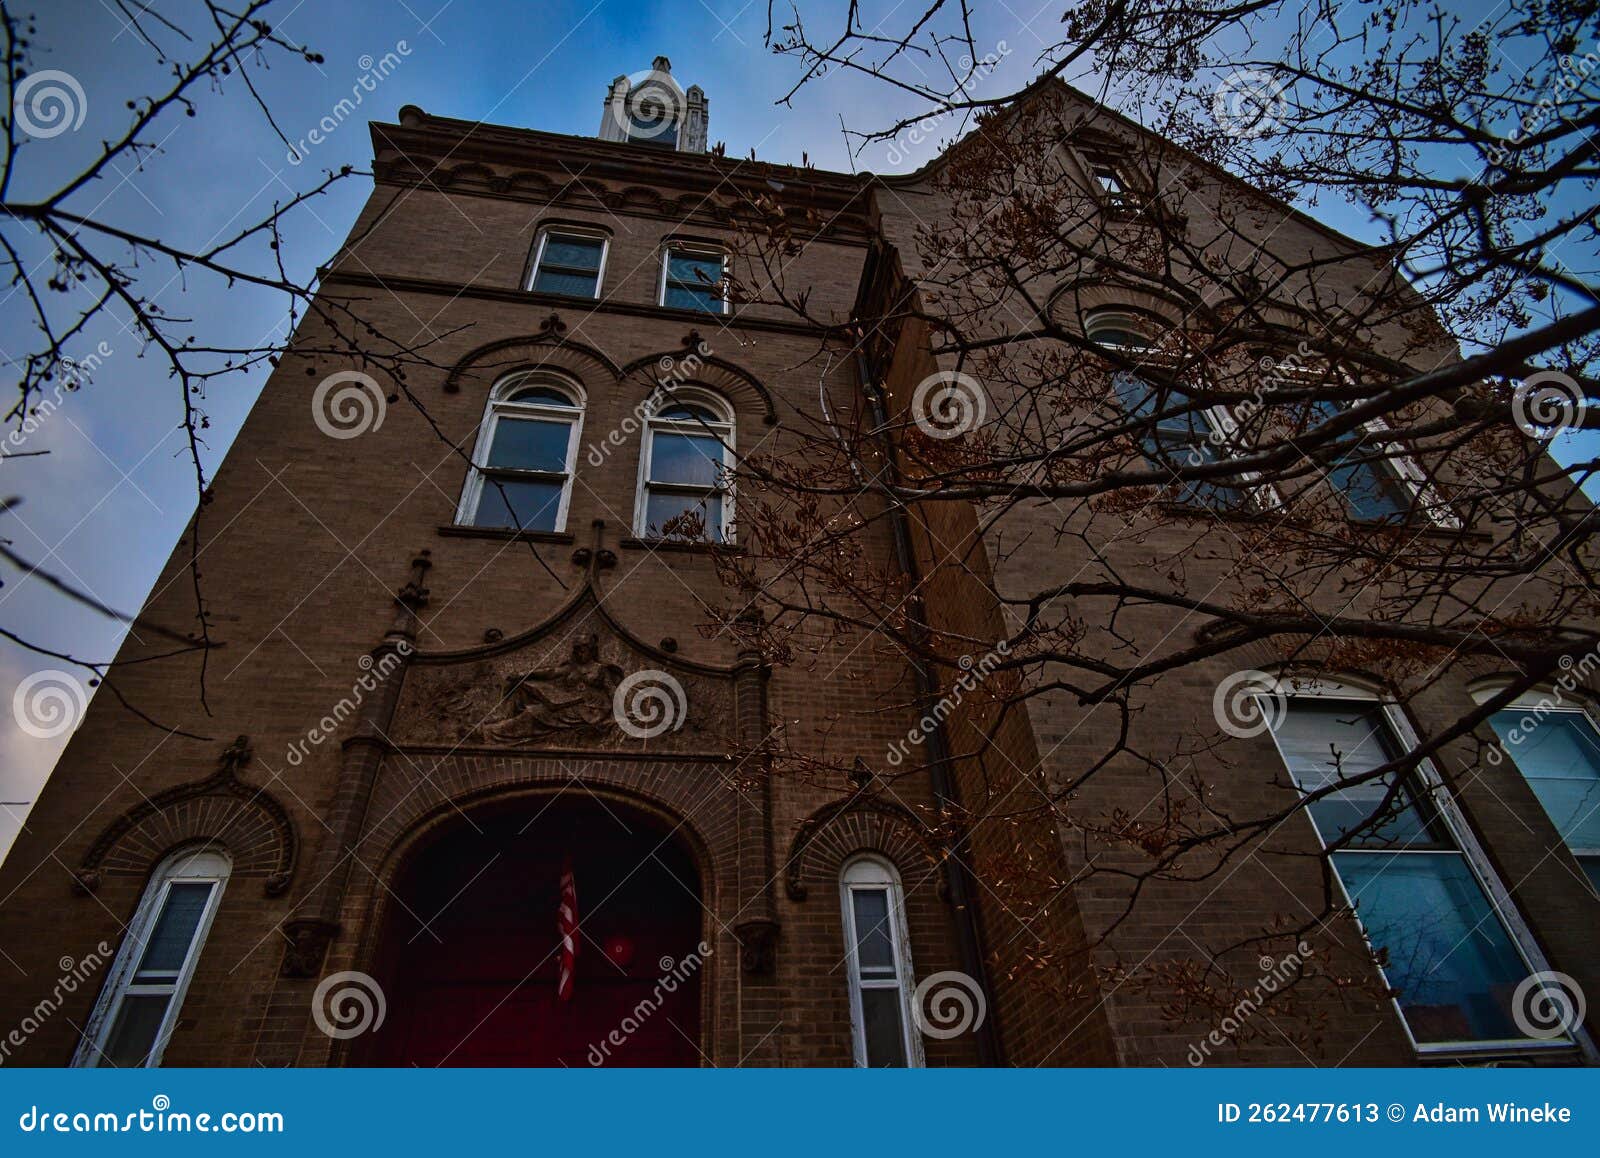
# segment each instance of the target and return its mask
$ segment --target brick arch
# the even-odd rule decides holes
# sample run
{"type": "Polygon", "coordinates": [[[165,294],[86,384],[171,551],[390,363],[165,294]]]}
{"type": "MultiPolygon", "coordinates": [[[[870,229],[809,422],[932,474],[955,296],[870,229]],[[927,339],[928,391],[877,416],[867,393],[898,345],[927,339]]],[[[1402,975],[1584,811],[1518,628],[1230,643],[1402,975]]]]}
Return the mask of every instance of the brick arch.
{"type": "Polygon", "coordinates": [[[771,393],[753,374],[733,363],[712,355],[698,352],[706,346],[698,340],[698,331],[691,331],[683,348],[655,353],[632,361],[621,371],[625,386],[637,392],[639,399],[647,397],[664,380],[683,385],[698,385],[722,395],[730,400],[739,412],[759,411],[764,425],[776,425],[777,414],[771,393]]]}
{"type": "Polygon", "coordinates": [[[945,877],[939,872],[944,852],[915,815],[899,804],[870,797],[833,802],[813,813],[797,829],[784,864],[785,890],[791,901],[806,901],[813,886],[834,890],[845,862],[860,854],[876,854],[893,863],[909,892],[932,877],[940,898],[946,898],[945,877]]]}
{"type": "Polygon", "coordinates": [[[373,823],[360,841],[360,857],[384,881],[390,880],[413,850],[444,826],[476,807],[519,796],[547,794],[583,784],[583,792],[608,796],[665,820],[684,839],[700,870],[706,903],[715,910],[714,898],[735,896],[738,844],[737,795],[728,791],[729,769],[720,761],[704,759],[635,760],[624,757],[558,758],[542,755],[407,752],[388,756],[369,808],[373,823]]]}
{"type": "Polygon", "coordinates": [[[76,889],[85,894],[95,891],[104,875],[146,878],[163,858],[185,843],[203,842],[223,846],[233,858],[233,877],[263,877],[266,896],[283,895],[291,883],[298,854],[298,841],[294,826],[284,806],[269,792],[240,780],[237,773],[251,756],[243,736],[221,756],[219,771],[204,779],[182,784],[143,799],[108,825],[90,846],[74,875],[76,889]]]}
{"type": "Polygon", "coordinates": [[[516,337],[489,343],[472,350],[455,363],[447,374],[443,387],[445,393],[455,393],[468,386],[486,395],[493,383],[508,373],[517,370],[549,369],[564,372],[589,385],[622,377],[622,370],[604,354],[594,348],[558,336],[565,327],[553,313],[547,321],[544,333],[516,337]]]}
{"type": "Polygon", "coordinates": [[[1080,332],[1084,316],[1097,309],[1124,309],[1146,314],[1170,327],[1181,325],[1189,310],[1183,303],[1152,292],[1148,287],[1137,287],[1101,280],[1067,283],[1053,291],[1044,310],[1051,321],[1069,331],[1080,332]]]}

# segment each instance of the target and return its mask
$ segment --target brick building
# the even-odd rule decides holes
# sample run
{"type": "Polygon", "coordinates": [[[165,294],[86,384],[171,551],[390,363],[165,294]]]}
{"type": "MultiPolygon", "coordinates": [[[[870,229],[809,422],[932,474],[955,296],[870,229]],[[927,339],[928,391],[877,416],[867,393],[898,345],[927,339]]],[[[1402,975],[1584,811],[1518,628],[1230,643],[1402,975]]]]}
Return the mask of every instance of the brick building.
{"type": "MultiPolygon", "coordinates": [[[[102,695],[92,705],[0,873],[0,1031],[28,1024],[5,1060],[42,1065],[645,1064],[1185,1064],[1215,1026],[1165,1016],[1160,992],[1120,984],[1090,963],[1174,953],[1183,927],[1248,930],[1317,881],[1314,857],[1298,874],[1246,864],[1219,883],[1159,885],[1125,925],[1115,884],[1094,876],[1024,923],[983,884],[985,863],[1024,844],[1058,880],[1072,877],[1077,853],[1064,831],[975,829],[962,857],[948,861],[920,818],[971,791],[991,770],[959,761],[887,790],[871,774],[918,714],[861,710],[904,700],[905,670],[847,639],[815,663],[771,666],[739,633],[701,631],[707,605],[738,612],[713,553],[737,548],[737,521],[716,469],[732,453],[781,453],[800,423],[825,423],[820,398],[862,398],[864,374],[892,410],[937,364],[915,323],[852,358],[817,362],[818,332],[777,307],[731,303],[721,284],[736,251],[730,205],[768,198],[812,224],[785,278],[808,287],[813,312],[844,320],[877,294],[916,292],[913,228],[941,205],[929,172],[883,179],[739,161],[708,150],[709,101],[658,60],[651,72],[613,82],[595,139],[463,122],[408,109],[373,130],[375,190],[322,280],[322,302],[425,345],[427,362],[392,399],[324,348],[318,315],[305,320],[216,476],[203,572],[217,636],[202,710],[193,655],[129,666],[119,685],[153,715],[214,741],[160,735],[102,695]],[[862,772],[845,783],[774,777],[752,751],[775,729],[862,772]],[[953,1036],[917,1017],[918,983],[951,972],[975,1012],[953,1036]],[[576,899],[575,953],[563,953],[557,914],[576,899]],[[1066,962],[1043,982],[1029,963],[1053,955],[1066,962]]],[[[1530,973],[1559,969],[1600,992],[1591,860],[1526,770],[1505,762],[1456,802],[1447,840],[1407,884],[1481,932],[1470,965],[1427,998],[1328,1000],[1318,1059],[1371,1065],[1469,1059],[1581,1062],[1593,1051],[1582,1031],[1536,1040],[1509,1021],[1509,990],[1530,973]]],[[[935,541],[971,535],[971,512],[950,511],[950,525],[880,533],[880,561],[921,575],[932,624],[1001,639],[1007,625],[993,598],[941,570],[935,541]]],[[[1013,766],[1057,777],[1100,738],[1065,699],[1011,718],[997,751],[1013,766]]],[[[1372,709],[1330,720],[1308,701],[1286,734],[1253,740],[1259,761],[1297,760],[1332,728],[1427,728],[1350,680],[1324,690],[1372,709]]],[[[1287,1034],[1227,1034],[1208,1059],[1261,1064],[1313,1061],[1287,1034]]],[[[1353,920],[1342,918],[1314,948],[1326,970],[1379,981],[1353,920]]],[[[152,621],[182,622],[191,554],[185,534],[144,609],[152,621]]],[[[996,564],[995,588],[1048,581],[1072,560],[1042,550],[996,564]]],[[[1048,88],[1112,142],[1133,127],[1058,88],[1048,88]]],[[[1348,243],[1293,215],[1286,243],[1311,250],[1348,243]]],[[[1091,290],[1077,296],[1085,311],[1161,307],[1091,290]]],[[[1097,787],[1099,807],[1140,806],[1138,782],[1097,787]]],[[[1317,834],[1305,818],[1283,840],[1314,849],[1317,834]]],[[[1194,712],[1210,713],[1213,683],[1194,683],[1194,712]]],[[[123,661],[160,650],[129,640],[123,661]]],[[[1581,746],[1587,717],[1562,721],[1581,746]]],[[[1155,726],[1181,729],[1187,706],[1155,726]]]]}

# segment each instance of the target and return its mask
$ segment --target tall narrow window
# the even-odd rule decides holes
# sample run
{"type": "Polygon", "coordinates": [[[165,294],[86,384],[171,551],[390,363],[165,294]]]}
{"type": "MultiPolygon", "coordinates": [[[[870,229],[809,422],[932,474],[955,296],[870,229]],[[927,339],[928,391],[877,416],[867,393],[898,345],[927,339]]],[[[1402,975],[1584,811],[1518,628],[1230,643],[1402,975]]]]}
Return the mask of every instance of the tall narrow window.
{"type": "Polygon", "coordinates": [[[913,980],[900,882],[892,867],[876,858],[864,857],[851,861],[840,875],[852,1018],[854,1054],[857,1065],[865,1067],[902,1067],[922,1065],[921,1049],[909,1008],[913,980]]]}
{"type": "Polygon", "coordinates": [[[225,854],[210,849],[181,852],[168,858],[155,871],[125,936],[74,1061],[75,1065],[132,1068],[158,1065],[170,1037],[229,874],[229,861],[225,854]]]}
{"type": "Polygon", "coordinates": [[[1598,894],[1600,890],[1600,735],[1588,713],[1576,706],[1553,706],[1554,694],[1524,696],[1490,718],[1490,723],[1500,740],[1502,749],[1520,770],[1598,894]]]}
{"type": "Polygon", "coordinates": [[[641,463],[641,483],[635,523],[639,537],[730,542],[732,527],[732,505],[727,476],[733,465],[732,454],[734,434],[732,412],[721,399],[704,391],[682,389],[663,395],[646,420],[641,463]]]}
{"type": "Polygon", "coordinates": [[[537,291],[586,298],[599,298],[608,243],[605,236],[561,229],[548,229],[541,232],[536,242],[533,265],[528,288],[537,291]]]}
{"type": "Polygon", "coordinates": [[[457,516],[457,524],[525,531],[559,531],[564,528],[570,496],[574,458],[579,441],[582,413],[581,398],[575,387],[545,375],[522,373],[505,379],[491,392],[457,516]]]}
{"type": "MultiPolygon", "coordinates": [[[[1532,972],[1505,923],[1516,918],[1505,898],[1492,905],[1483,882],[1492,880],[1487,865],[1475,865],[1464,849],[1443,790],[1425,767],[1396,781],[1392,776],[1349,785],[1308,804],[1308,812],[1324,846],[1342,843],[1330,860],[1372,946],[1386,955],[1383,971],[1414,1041],[1423,1049],[1489,1043],[1540,1045],[1519,1030],[1510,1002],[1519,983],[1532,972]]],[[[1294,784],[1307,793],[1361,778],[1403,753],[1393,715],[1378,700],[1299,694],[1288,698],[1288,710],[1273,734],[1294,784]]]]}
{"type": "Polygon", "coordinates": [[[727,313],[728,303],[725,288],[726,256],[716,251],[673,246],[665,251],[662,273],[660,304],[668,307],[720,314],[727,313]]]}

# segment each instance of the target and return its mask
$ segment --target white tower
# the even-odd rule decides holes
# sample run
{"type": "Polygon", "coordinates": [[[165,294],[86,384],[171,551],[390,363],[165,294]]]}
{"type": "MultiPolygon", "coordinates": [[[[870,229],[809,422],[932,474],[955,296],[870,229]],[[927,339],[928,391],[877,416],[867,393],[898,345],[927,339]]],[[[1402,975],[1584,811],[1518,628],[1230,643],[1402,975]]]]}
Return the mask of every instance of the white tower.
{"type": "Polygon", "coordinates": [[[683,90],[671,74],[671,62],[666,56],[657,56],[649,71],[619,76],[611,83],[605,101],[599,136],[602,140],[623,141],[688,152],[705,152],[707,147],[708,101],[699,85],[683,90]]]}

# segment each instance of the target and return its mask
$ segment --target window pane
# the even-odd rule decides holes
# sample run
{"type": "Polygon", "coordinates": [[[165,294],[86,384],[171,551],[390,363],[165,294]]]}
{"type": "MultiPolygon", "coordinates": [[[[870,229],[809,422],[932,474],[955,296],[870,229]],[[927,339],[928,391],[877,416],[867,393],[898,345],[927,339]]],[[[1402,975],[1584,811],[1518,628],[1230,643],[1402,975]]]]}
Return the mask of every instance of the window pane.
{"type": "MultiPolygon", "coordinates": [[[[1335,467],[1328,472],[1328,480],[1342,495],[1353,517],[1366,520],[1393,520],[1404,516],[1410,509],[1410,498],[1400,480],[1394,476],[1386,465],[1368,462],[1335,467]]],[[[1359,457],[1368,452],[1362,448],[1346,452],[1352,457],[1359,457]]]]}
{"type": "MultiPolygon", "coordinates": [[[[1375,704],[1296,697],[1274,734],[1295,784],[1308,793],[1340,780],[1349,780],[1391,761],[1396,751],[1380,706],[1375,704]]],[[[1430,807],[1419,803],[1407,786],[1391,802],[1382,819],[1356,840],[1360,848],[1409,848],[1453,845],[1430,807]]],[[[1375,813],[1393,781],[1387,776],[1338,791],[1311,804],[1309,810],[1325,843],[1330,844],[1364,825],[1375,813]]]]}
{"type": "Polygon", "coordinates": [[[1570,848],[1600,849],[1600,737],[1584,715],[1575,711],[1539,715],[1532,709],[1511,709],[1499,711],[1489,721],[1501,740],[1502,748],[1520,769],[1570,848]]]}
{"type": "Polygon", "coordinates": [[[562,489],[561,483],[530,480],[492,475],[484,479],[476,512],[472,522],[475,526],[547,531],[555,531],[562,489]]]}
{"type": "Polygon", "coordinates": [[[723,313],[723,302],[719,291],[711,288],[689,288],[668,284],[666,291],[664,304],[668,307],[714,313],[723,313]]]}
{"type": "Polygon", "coordinates": [[[596,296],[596,287],[597,275],[590,273],[576,273],[552,269],[541,266],[534,280],[533,289],[537,291],[571,296],[590,297],[596,296]]]}
{"type": "Polygon", "coordinates": [[[170,995],[127,995],[121,1003],[114,1027],[109,1035],[103,1054],[95,1060],[95,1065],[125,1068],[143,1067],[154,1044],[170,999],[170,995]]]}
{"type": "Polygon", "coordinates": [[[670,432],[658,430],[653,434],[650,464],[650,481],[710,487],[719,486],[724,450],[723,445],[715,436],[670,432]]]}
{"type": "Polygon", "coordinates": [[[662,120],[660,110],[647,108],[636,112],[630,112],[630,124],[629,135],[631,142],[670,148],[676,148],[678,130],[676,119],[662,120]]]}
{"type": "Polygon", "coordinates": [[[889,919],[888,891],[884,889],[851,889],[854,918],[858,965],[863,973],[883,973],[894,974],[895,965],[889,919]]]}
{"type": "Polygon", "coordinates": [[[870,1067],[903,1067],[907,1065],[899,988],[865,988],[860,991],[867,1062],[870,1067]]]}
{"type": "Polygon", "coordinates": [[[1415,854],[1339,853],[1333,859],[1374,947],[1387,953],[1386,974],[1414,1036],[1422,1043],[1522,1038],[1511,1012],[1512,993],[1529,973],[1460,853],[1415,854]]]}
{"type": "Polygon", "coordinates": [[[487,466],[558,472],[565,472],[567,449],[570,438],[571,424],[566,422],[503,417],[496,422],[487,466]]]}
{"type": "Polygon", "coordinates": [[[1578,858],[1580,866],[1587,876],[1598,898],[1600,898],[1600,856],[1584,856],[1578,858]]]}
{"type": "Polygon", "coordinates": [[[723,259],[718,255],[704,256],[693,255],[672,251],[668,257],[668,281],[682,283],[692,287],[716,287],[723,277],[723,259]]]}
{"type": "Polygon", "coordinates": [[[134,978],[136,982],[153,975],[163,979],[171,979],[182,968],[214,884],[210,882],[175,882],[169,887],[162,910],[148,939],[134,978]]]}
{"type": "Polygon", "coordinates": [[[599,271],[603,244],[600,240],[552,235],[547,238],[541,260],[541,266],[549,265],[563,267],[568,269],[595,272],[599,271]]]}
{"type": "MultiPolygon", "coordinates": [[[[1372,520],[1395,520],[1407,514],[1411,506],[1411,494],[1387,463],[1354,461],[1374,453],[1375,449],[1364,444],[1364,433],[1357,431],[1334,445],[1336,465],[1328,471],[1327,480],[1345,501],[1353,518],[1372,520]]],[[[1311,403],[1312,413],[1325,421],[1335,417],[1345,409],[1338,403],[1324,399],[1311,403]]]]}
{"type": "Polygon", "coordinates": [[[696,495],[676,493],[651,492],[647,495],[646,510],[646,534],[657,537],[703,539],[715,542],[722,542],[722,500],[720,495],[696,495]]]}
{"type": "Polygon", "coordinates": [[[574,408],[574,403],[570,398],[559,391],[549,387],[534,386],[516,390],[506,397],[507,401],[574,408]]]}

